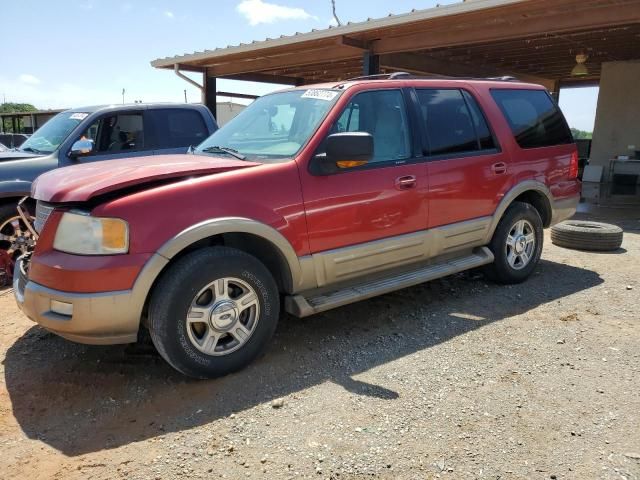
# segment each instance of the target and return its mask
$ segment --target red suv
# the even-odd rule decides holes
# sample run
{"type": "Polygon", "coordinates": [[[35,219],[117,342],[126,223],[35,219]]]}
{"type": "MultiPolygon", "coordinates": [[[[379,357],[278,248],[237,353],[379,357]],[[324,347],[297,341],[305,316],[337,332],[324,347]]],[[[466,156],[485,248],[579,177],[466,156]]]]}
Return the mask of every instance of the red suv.
{"type": "Polygon", "coordinates": [[[556,104],[542,87],[513,81],[483,80],[416,79],[405,76],[398,78],[357,80],[296,88],[263,96],[189,154],[100,162],[59,169],[40,176],[31,191],[38,204],[34,232],[39,236],[35,250],[20,260],[14,282],[16,301],[29,318],[55,333],[77,342],[100,344],[135,342],[141,325],[147,328],[159,353],[183,374],[203,378],[223,375],[246,365],[264,350],[275,329],[281,309],[301,317],[482,265],[489,277],[504,284],[524,281],[535,268],[542,250],[544,228],[573,215],[579,198],[577,151],[566,122],[556,104]]]}

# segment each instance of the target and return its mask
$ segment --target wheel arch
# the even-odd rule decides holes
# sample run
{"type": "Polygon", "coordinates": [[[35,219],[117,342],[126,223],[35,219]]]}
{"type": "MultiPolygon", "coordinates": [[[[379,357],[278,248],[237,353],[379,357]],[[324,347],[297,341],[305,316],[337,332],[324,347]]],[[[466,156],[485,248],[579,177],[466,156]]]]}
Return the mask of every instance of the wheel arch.
{"type": "Polygon", "coordinates": [[[157,253],[171,262],[176,258],[195,249],[215,245],[222,245],[239,249],[255,256],[272,272],[280,290],[289,293],[293,291],[300,281],[301,271],[299,259],[291,245],[285,237],[272,227],[260,222],[247,218],[227,217],[216,219],[208,220],[192,226],[184,230],[162,245],[157,253]]]}
{"type": "Polygon", "coordinates": [[[551,224],[553,215],[552,198],[551,192],[545,184],[541,182],[533,180],[528,180],[518,184],[506,193],[500,202],[492,218],[488,232],[486,242],[490,241],[499,222],[508,208],[513,202],[518,201],[532,205],[539,213],[541,217],[543,225],[546,229],[551,224]]]}

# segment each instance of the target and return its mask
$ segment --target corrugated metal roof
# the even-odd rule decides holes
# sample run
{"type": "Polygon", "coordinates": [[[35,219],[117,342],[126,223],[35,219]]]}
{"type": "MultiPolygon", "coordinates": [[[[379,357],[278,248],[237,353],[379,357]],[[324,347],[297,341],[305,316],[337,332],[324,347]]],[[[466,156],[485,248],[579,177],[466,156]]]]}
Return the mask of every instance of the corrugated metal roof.
{"type": "Polygon", "coordinates": [[[408,12],[401,14],[390,14],[386,17],[353,23],[349,22],[341,26],[331,26],[325,29],[314,29],[309,32],[303,33],[298,32],[288,36],[283,35],[278,38],[270,38],[260,41],[253,41],[248,44],[243,43],[223,47],[153,60],[150,64],[157,68],[173,67],[175,64],[192,62],[254,51],[296,43],[318,40],[364,32],[380,28],[391,27],[441,17],[466,13],[518,3],[526,2],[527,0],[464,0],[459,3],[408,12]]]}

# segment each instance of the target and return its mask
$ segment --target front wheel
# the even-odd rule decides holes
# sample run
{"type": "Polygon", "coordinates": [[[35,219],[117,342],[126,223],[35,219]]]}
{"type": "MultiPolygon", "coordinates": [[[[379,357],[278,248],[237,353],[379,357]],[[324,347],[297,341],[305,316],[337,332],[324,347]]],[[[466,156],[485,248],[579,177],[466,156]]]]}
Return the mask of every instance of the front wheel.
{"type": "Polygon", "coordinates": [[[493,263],[485,267],[485,272],[489,278],[499,283],[512,284],[523,282],[531,275],[540,259],[543,245],[543,226],[541,218],[537,210],[528,203],[514,202],[507,210],[497,226],[489,246],[494,255],[495,259],[493,263]]]}
{"type": "Polygon", "coordinates": [[[14,261],[20,256],[31,250],[35,245],[35,239],[33,235],[19,216],[17,212],[17,204],[13,204],[0,205],[0,250],[4,251],[10,260],[14,261]]]}
{"type": "Polygon", "coordinates": [[[273,277],[264,265],[254,257],[241,251],[225,247],[213,247],[195,251],[181,258],[165,272],[153,291],[149,309],[149,328],[152,340],[162,357],[177,370],[186,375],[197,378],[214,378],[239,370],[248,364],[264,351],[275,330],[279,315],[279,293],[273,277]]]}

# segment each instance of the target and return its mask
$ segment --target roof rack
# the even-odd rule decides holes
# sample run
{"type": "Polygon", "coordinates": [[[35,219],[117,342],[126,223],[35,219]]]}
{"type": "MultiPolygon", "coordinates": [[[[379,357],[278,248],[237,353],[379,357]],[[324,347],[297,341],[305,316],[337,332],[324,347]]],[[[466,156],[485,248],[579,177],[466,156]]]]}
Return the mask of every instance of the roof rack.
{"type": "Polygon", "coordinates": [[[390,73],[387,73],[361,76],[350,78],[341,82],[341,84],[351,81],[364,80],[382,80],[405,79],[440,79],[463,80],[484,80],[508,82],[519,82],[520,80],[515,77],[511,76],[483,77],[460,77],[436,74],[429,74],[417,75],[406,72],[394,72],[390,73]]]}

